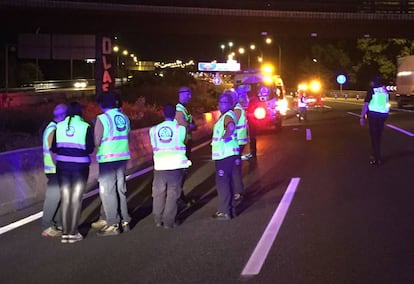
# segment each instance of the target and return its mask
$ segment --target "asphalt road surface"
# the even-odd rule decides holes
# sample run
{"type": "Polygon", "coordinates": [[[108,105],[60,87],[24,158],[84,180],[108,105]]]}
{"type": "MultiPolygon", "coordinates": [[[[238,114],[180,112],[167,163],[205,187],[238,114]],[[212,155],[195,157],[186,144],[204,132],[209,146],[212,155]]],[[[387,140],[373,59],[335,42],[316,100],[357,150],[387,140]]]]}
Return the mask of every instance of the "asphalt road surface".
{"type": "MultiPolygon", "coordinates": [[[[98,218],[100,202],[96,195],[85,199],[80,230],[86,239],[76,244],[61,244],[59,239],[46,239],[41,237],[40,220],[36,220],[0,235],[0,283],[289,283],[414,283],[414,189],[413,185],[414,153],[414,121],[412,112],[391,111],[383,137],[383,165],[373,166],[368,163],[370,148],[368,128],[358,126],[362,101],[330,99],[324,109],[308,111],[308,121],[300,123],[292,112],[284,121],[281,132],[265,131],[258,137],[258,159],[243,162],[244,180],[246,196],[238,208],[238,217],[230,221],[216,221],[209,217],[216,211],[217,199],[214,177],[214,165],[210,158],[209,144],[193,152],[193,163],[185,188],[186,194],[196,202],[179,214],[183,224],[171,230],[156,227],[151,217],[151,193],[152,171],[128,181],[128,205],[133,219],[131,232],[111,237],[97,237],[89,224],[98,218]]],[[[41,211],[42,203],[25,210],[0,218],[1,226],[41,211]]]]}

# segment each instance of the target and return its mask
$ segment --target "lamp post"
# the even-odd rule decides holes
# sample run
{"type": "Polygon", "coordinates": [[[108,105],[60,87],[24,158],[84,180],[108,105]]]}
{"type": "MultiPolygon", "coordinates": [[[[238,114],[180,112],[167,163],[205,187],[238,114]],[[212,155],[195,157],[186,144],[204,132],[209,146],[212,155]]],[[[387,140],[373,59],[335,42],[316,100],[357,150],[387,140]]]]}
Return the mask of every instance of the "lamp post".
{"type": "MultiPolygon", "coordinates": [[[[278,48],[278,65],[279,75],[281,75],[282,71],[282,64],[281,62],[282,52],[280,44],[277,44],[278,48]]],[[[272,44],[273,40],[271,39],[273,38],[267,37],[266,36],[265,43],[269,45],[272,44]]]]}

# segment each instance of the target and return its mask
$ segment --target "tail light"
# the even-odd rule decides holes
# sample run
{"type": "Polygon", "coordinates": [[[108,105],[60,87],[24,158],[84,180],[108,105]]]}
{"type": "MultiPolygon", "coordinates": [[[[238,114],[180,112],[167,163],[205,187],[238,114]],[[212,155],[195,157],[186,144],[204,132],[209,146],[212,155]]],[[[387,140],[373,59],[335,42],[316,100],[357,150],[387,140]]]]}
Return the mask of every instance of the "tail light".
{"type": "Polygon", "coordinates": [[[266,116],[266,109],[263,107],[258,107],[254,110],[254,114],[253,112],[255,118],[259,120],[261,120],[265,118],[266,116]]]}

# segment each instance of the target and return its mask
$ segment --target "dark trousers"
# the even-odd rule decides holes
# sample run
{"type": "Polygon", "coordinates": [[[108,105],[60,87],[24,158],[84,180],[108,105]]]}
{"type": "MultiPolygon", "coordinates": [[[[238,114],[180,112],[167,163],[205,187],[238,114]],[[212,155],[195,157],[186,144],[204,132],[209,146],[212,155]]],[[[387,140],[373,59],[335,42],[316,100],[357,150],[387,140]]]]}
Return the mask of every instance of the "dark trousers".
{"type": "Polygon", "coordinates": [[[386,114],[375,112],[368,112],[368,118],[370,135],[372,148],[373,153],[372,153],[375,160],[381,160],[381,140],[385,122],[388,117],[388,114],[386,114]]]}
{"type": "MultiPolygon", "coordinates": [[[[189,168],[185,168],[187,169],[184,169],[182,178],[181,187],[181,192],[179,200],[181,200],[178,202],[187,203],[188,201],[184,193],[184,189],[183,191],[185,181],[187,177],[189,168]]],[[[186,143],[186,155],[189,160],[191,160],[192,143],[193,145],[192,139],[188,139],[186,143]]]]}
{"type": "Polygon", "coordinates": [[[155,223],[163,223],[167,226],[173,226],[177,213],[177,199],[179,198],[181,191],[181,182],[183,175],[183,169],[178,169],[174,170],[154,170],[154,177],[152,189],[153,203],[153,215],[155,223]]]}
{"type": "Polygon", "coordinates": [[[62,224],[63,226],[63,234],[68,235],[68,234],[73,235],[78,232],[77,226],[78,228],[79,223],[82,201],[83,194],[86,188],[87,181],[89,173],[89,167],[84,169],[74,170],[63,170],[57,169],[57,173],[60,187],[61,195],[62,224]]]}
{"type": "MultiPolygon", "coordinates": [[[[232,177],[232,184],[234,191],[235,194],[243,194],[244,192],[244,188],[242,172],[242,168],[241,155],[239,155],[235,160],[235,162],[232,177]]],[[[240,151],[240,153],[242,153],[244,149],[245,145],[239,145],[240,151]]]]}
{"type": "Polygon", "coordinates": [[[238,156],[232,156],[219,160],[215,160],[216,176],[216,186],[219,200],[218,209],[219,212],[227,214],[230,216],[235,217],[234,191],[232,184],[232,178],[235,161],[238,156]]]}
{"type": "Polygon", "coordinates": [[[48,180],[45,194],[45,198],[43,207],[42,228],[43,230],[53,225],[58,226],[58,227],[62,226],[61,215],[61,211],[60,204],[61,196],[59,184],[57,174],[46,174],[48,180]]]}

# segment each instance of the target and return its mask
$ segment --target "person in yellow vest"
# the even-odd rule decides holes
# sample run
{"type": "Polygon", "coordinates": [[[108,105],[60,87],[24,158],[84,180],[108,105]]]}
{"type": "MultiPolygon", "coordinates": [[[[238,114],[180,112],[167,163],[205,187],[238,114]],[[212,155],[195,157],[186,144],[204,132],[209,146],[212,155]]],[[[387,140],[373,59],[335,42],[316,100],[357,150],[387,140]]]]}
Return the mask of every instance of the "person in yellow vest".
{"type": "Polygon", "coordinates": [[[89,124],[82,119],[82,106],[77,102],[73,102],[68,105],[67,115],[65,119],[57,124],[55,133],[51,148],[52,152],[56,153],[56,171],[58,178],[60,188],[63,232],[61,238],[61,243],[74,243],[82,240],[83,236],[79,233],[78,228],[81,210],[82,200],[83,194],[86,188],[89,172],[89,168],[91,160],[89,156],[94,150],[93,130],[89,124]]]}
{"type": "Polygon", "coordinates": [[[235,161],[235,164],[233,174],[233,179],[234,197],[236,202],[239,203],[243,199],[244,189],[243,179],[242,175],[242,171],[241,154],[249,140],[247,130],[248,130],[246,113],[240,102],[239,96],[237,92],[233,90],[228,90],[224,92],[231,95],[233,100],[233,110],[235,114],[236,134],[239,147],[239,155],[235,161]]]}
{"type": "Polygon", "coordinates": [[[67,110],[67,106],[64,104],[58,104],[54,109],[53,114],[54,118],[46,127],[43,133],[43,150],[44,172],[47,178],[47,183],[43,207],[42,226],[42,231],[41,235],[44,237],[56,237],[62,235],[62,225],[60,205],[60,191],[53,154],[50,150],[55,132],[57,124],[65,119],[67,110]]]}
{"type": "Polygon", "coordinates": [[[181,184],[184,172],[191,164],[186,155],[186,148],[185,144],[186,134],[186,128],[175,121],[176,111],[176,106],[168,104],[163,107],[163,113],[165,121],[157,125],[150,128],[149,133],[151,144],[153,150],[154,172],[154,178],[152,187],[153,207],[153,217],[157,227],[163,227],[167,229],[172,228],[176,226],[177,205],[177,201],[180,196],[182,188],[181,184]]]}
{"type": "MultiPolygon", "coordinates": [[[[189,87],[183,86],[178,89],[179,102],[176,105],[176,111],[175,118],[178,123],[186,128],[186,132],[187,134],[185,143],[186,147],[186,154],[187,158],[191,160],[191,154],[193,141],[192,136],[192,131],[196,129],[196,126],[194,122],[191,114],[188,110],[187,107],[192,97],[192,91],[189,87]]],[[[186,207],[188,203],[195,202],[186,199],[188,199],[185,195],[182,189],[180,198],[178,200],[178,205],[181,207],[186,207]]],[[[187,174],[187,171],[184,171],[181,188],[183,188],[187,174]]]]}
{"type": "Polygon", "coordinates": [[[221,114],[213,128],[213,133],[211,145],[212,147],[212,159],[215,163],[216,175],[216,185],[219,203],[218,206],[218,210],[212,217],[213,219],[220,220],[230,220],[236,216],[234,194],[232,179],[233,172],[236,159],[239,158],[239,147],[236,134],[236,117],[233,110],[233,100],[231,95],[227,93],[224,93],[219,96],[218,107],[221,114]]]}
{"type": "Polygon", "coordinates": [[[360,117],[360,125],[364,127],[366,116],[368,119],[370,136],[371,140],[372,150],[372,155],[370,156],[369,163],[373,165],[378,165],[382,163],[381,152],[381,140],[385,122],[388,117],[389,113],[389,95],[385,87],[381,83],[381,79],[378,77],[374,77],[370,83],[371,88],[367,92],[364,102],[360,117]]]}
{"type": "Polygon", "coordinates": [[[127,116],[118,107],[120,104],[119,99],[113,92],[103,92],[98,97],[98,102],[103,113],[99,115],[96,120],[94,135],[95,135],[95,143],[97,148],[96,159],[99,165],[99,189],[100,197],[102,201],[101,216],[99,220],[91,225],[98,230],[97,236],[113,236],[130,230],[130,225],[131,218],[128,212],[126,193],[127,191],[125,179],[126,166],[127,162],[130,158],[129,144],[130,122],[127,116]]]}

